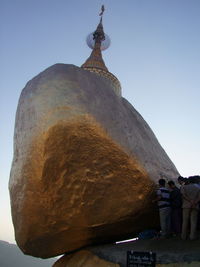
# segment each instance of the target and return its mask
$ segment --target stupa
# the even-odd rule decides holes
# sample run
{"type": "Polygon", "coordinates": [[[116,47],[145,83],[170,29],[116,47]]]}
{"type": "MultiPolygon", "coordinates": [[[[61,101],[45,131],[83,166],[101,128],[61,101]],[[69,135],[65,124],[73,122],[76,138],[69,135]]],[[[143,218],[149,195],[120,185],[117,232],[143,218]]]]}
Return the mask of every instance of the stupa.
{"type": "Polygon", "coordinates": [[[93,33],[89,34],[87,38],[87,42],[88,46],[92,49],[92,52],[90,56],[86,61],[81,67],[86,70],[93,72],[101,76],[106,78],[106,79],[113,87],[113,89],[117,95],[121,96],[121,86],[119,80],[110,72],[108,70],[103,60],[101,51],[106,50],[110,45],[110,39],[108,35],[104,33],[103,25],[102,23],[102,19],[104,11],[105,9],[103,4],[100,15],[100,21],[96,29],[93,33]]]}

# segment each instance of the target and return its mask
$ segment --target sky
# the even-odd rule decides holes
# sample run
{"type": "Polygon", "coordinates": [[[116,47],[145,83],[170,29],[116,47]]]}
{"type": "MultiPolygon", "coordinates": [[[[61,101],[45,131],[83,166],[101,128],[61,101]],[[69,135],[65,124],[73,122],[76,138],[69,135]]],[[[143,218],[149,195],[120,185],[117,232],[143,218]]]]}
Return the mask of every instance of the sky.
{"type": "Polygon", "coordinates": [[[15,242],[14,233],[11,218],[8,184],[13,154],[13,140],[16,109],[21,91],[29,80],[53,64],[58,63],[73,64],[80,67],[92,52],[85,42],[86,36],[95,30],[98,23],[101,5],[105,4],[105,11],[103,19],[104,31],[111,37],[111,46],[102,54],[107,67],[121,82],[123,95],[136,109],[143,117],[152,129],[162,146],[182,176],[186,177],[200,173],[199,155],[200,149],[200,125],[199,121],[200,115],[200,33],[200,0],[194,0],[57,0],[0,0],[0,75],[0,118],[1,122],[0,137],[0,215],[0,239],[13,243],[15,242]]]}

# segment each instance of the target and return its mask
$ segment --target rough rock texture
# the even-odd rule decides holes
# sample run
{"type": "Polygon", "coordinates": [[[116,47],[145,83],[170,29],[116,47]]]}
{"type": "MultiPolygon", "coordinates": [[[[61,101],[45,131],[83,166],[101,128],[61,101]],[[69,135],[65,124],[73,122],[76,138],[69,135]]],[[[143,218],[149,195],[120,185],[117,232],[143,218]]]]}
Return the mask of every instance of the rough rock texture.
{"type": "Polygon", "coordinates": [[[16,117],[14,144],[14,155],[9,185],[11,200],[12,214],[17,243],[24,253],[43,258],[51,257],[92,244],[111,241],[132,236],[143,229],[157,226],[156,208],[151,203],[155,182],[161,175],[169,178],[177,177],[178,172],[158,142],[148,125],[133,107],[124,99],[116,95],[105,79],[72,65],[56,64],[43,72],[30,81],[23,90],[19,102],[16,117]]]}
{"type": "Polygon", "coordinates": [[[66,255],[62,257],[55,263],[54,263],[53,267],[94,267],[120,267],[120,265],[106,261],[102,259],[101,259],[89,251],[85,250],[82,250],[78,252],[70,255],[66,255]]]}

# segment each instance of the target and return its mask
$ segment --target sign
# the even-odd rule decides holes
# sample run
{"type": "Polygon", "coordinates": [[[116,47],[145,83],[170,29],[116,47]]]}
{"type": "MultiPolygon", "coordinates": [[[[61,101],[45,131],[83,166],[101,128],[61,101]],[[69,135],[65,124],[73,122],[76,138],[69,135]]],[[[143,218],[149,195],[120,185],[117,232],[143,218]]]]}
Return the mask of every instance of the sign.
{"type": "Polygon", "coordinates": [[[150,252],[143,252],[127,251],[127,267],[155,267],[156,265],[156,253],[150,252]]]}

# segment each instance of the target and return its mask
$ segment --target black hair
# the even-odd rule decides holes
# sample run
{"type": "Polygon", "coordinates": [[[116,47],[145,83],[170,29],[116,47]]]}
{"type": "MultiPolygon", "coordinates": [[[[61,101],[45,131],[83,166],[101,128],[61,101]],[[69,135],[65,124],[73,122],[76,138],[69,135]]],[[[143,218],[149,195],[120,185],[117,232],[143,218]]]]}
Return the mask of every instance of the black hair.
{"type": "Polygon", "coordinates": [[[184,181],[186,179],[184,177],[180,176],[178,178],[179,181],[184,181]]]}
{"type": "Polygon", "coordinates": [[[192,176],[188,177],[188,182],[191,183],[199,183],[200,181],[200,176],[196,175],[194,176],[192,176]]]}
{"type": "Polygon", "coordinates": [[[159,181],[159,185],[164,186],[165,186],[166,181],[164,180],[166,179],[159,179],[158,183],[159,181]]]}
{"type": "Polygon", "coordinates": [[[169,186],[174,185],[175,185],[174,180],[173,182],[172,180],[168,182],[168,184],[169,186]]]}

